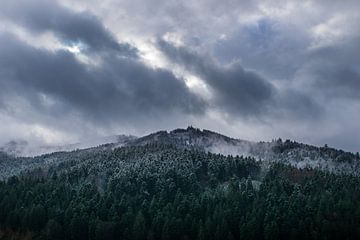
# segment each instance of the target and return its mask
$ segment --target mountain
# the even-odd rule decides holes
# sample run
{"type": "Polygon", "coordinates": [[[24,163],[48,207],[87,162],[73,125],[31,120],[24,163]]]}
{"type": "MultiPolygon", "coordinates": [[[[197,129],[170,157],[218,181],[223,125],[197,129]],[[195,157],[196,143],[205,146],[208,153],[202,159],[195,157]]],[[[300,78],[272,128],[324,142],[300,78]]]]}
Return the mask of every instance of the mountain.
{"type": "Polygon", "coordinates": [[[250,155],[250,151],[251,147],[257,145],[249,141],[242,140],[238,139],[234,139],[206,129],[202,130],[193,127],[189,127],[186,129],[176,129],[169,132],[165,131],[161,131],[136,139],[128,144],[131,145],[145,145],[151,143],[156,142],[164,144],[172,144],[182,148],[189,148],[207,151],[209,152],[222,154],[225,155],[250,155]]]}
{"type": "MultiPolygon", "coordinates": [[[[32,157],[19,157],[28,144],[24,142],[6,144],[5,152],[0,152],[0,239],[84,239],[127,239],[131,240],[154,239],[229,239],[360,239],[360,213],[359,198],[360,194],[359,155],[327,147],[317,147],[291,141],[253,142],[228,137],[215,132],[188,127],[171,131],[161,131],[138,138],[127,136],[110,137],[101,141],[89,141],[91,147],[69,151],[55,152],[32,157]]],[[[90,146],[85,144],[70,145],[69,149],[90,146]]]]}
{"type": "Polygon", "coordinates": [[[245,140],[231,138],[215,132],[207,130],[202,130],[193,127],[189,127],[185,129],[176,129],[172,131],[160,131],[138,138],[133,136],[119,135],[92,140],[81,143],[73,144],[62,146],[47,146],[35,147],[23,141],[15,142],[11,142],[0,149],[8,156],[7,160],[0,160],[0,179],[19,173],[22,171],[39,167],[49,164],[58,164],[73,156],[100,151],[111,151],[117,148],[125,146],[144,146],[152,144],[172,145],[179,149],[196,150],[218,154],[226,155],[252,157],[258,161],[262,161],[264,166],[273,162],[277,162],[293,166],[300,169],[310,168],[324,170],[336,173],[360,174],[360,158],[358,153],[347,152],[328,147],[318,147],[292,141],[288,140],[284,141],[280,139],[270,142],[253,142],[245,140]],[[36,156],[36,153],[41,153],[46,155],[36,156]]]}
{"type": "Polygon", "coordinates": [[[289,140],[283,141],[280,139],[270,142],[254,142],[238,139],[231,138],[215,132],[207,130],[202,130],[191,127],[185,129],[176,129],[170,132],[164,131],[160,131],[128,142],[127,145],[144,145],[155,142],[166,144],[172,144],[181,148],[202,150],[208,152],[219,154],[237,156],[235,155],[249,156],[267,162],[279,162],[291,165],[301,169],[306,168],[316,168],[333,172],[345,172],[350,173],[354,172],[358,173],[360,169],[360,160],[359,153],[353,153],[328,147],[318,147],[289,140]]]}
{"type": "MultiPolygon", "coordinates": [[[[124,146],[129,142],[134,140],[137,137],[125,135],[117,135],[113,136],[86,141],[82,143],[71,144],[62,146],[40,146],[32,145],[25,141],[13,141],[0,148],[0,179],[5,179],[11,176],[20,174],[21,172],[41,167],[52,165],[52,164],[57,165],[70,160],[73,156],[74,158],[79,154],[83,154],[87,153],[92,154],[103,149],[105,144],[112,147],[112,148],[124,146]]],[[[111,148],[106,147],[107,149],[111,148]]]]}
{"type": "Polygon", "coordinates": [[[265,239],[360,239],[360,211],[360,179],[357,166],[359,159],[358,155],[326,147],[316,147],[291,141],[253,142],[230,138],[214,132],[191,128],[162,131],[138,138],[128,137],[98,146],[66,152],[56,152],[33,157],[17,157],[0,151],[0,230],[0,239],[81,239],[127,239],[131,240],[154,239],[197,239],[265,239]]]}

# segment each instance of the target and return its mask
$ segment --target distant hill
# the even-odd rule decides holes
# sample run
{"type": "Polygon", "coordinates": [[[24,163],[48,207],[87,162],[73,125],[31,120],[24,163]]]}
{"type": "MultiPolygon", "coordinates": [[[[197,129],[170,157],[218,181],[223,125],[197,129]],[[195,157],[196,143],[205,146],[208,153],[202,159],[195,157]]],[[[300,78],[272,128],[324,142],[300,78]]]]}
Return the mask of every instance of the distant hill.
{"type": "Polygon", "coordinates": [[[360,158],[358,153],[347,152],[328,147],[318,147],[289,140],[282,141],[281,139],[270,142],[253,142],[245,140],[231,138],[215,132],[207,130],[202,130],[193,127],[189,127],[185,129],[176,129],[170,132],[164,131],[160,131],[138,138],[133,136],[119,135],[93,140],[82,143],[72,144],[63,146],[33,147],[28,143],[23,141],[15,142],[11,142],[0,148],[1,151],[8,155],[7,160],[0,160],[0,178],[4,178],[28,169],[32,169],[47,164],[58,164],[67,160],[67,158],[76,157],[84,153],[89,154],[100,151],[111,151],[114,149],[125,146],[143,146],[156,143],[168,145],[172,145],[180,149],[197,150],[225,155],[252,157],[266,165],[274,162],[278,162],[296,167],[300,169],[308,168],[324,170],[337,173],[343,173],[360,174],[360,158]],[[36,153],[44,155],[37,156],[36,153]]]}
{"type": "Polygon", "coordinates": [[[317,147],[291,141],[253,142],[230,138],[214,132],[191,127],[168,132],[162,131],[138,138],[123,136],[109,139],[108,143],[83,149],[50,153],[32,157],[18,157],[18,144],[12,143],[6,146],[8,153],[0,152],[0,239],[55,239],[60,240],[71,239],[84,240],[117,239],[140,240],[151,239],[182,240],[227,239],[360,239],[360,199],[359,155],[325,147],[317,147]]]}

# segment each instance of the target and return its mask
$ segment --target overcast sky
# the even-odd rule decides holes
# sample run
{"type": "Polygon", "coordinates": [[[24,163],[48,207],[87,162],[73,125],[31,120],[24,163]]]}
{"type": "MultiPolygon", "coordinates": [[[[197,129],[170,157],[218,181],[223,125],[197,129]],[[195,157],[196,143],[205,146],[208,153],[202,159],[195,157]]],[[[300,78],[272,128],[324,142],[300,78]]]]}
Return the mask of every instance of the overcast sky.
{"type": "Polygon", "coordinates": [[[251,140],[269,140],[279,137],[319,145],[327,145],[353,151],[360,151],[360,5],[359,1],[271,1],[199,0],[195,1],[161,0],[0,0],[0,144],[17,138],[44,144],[60,144],[123,133],[140,136],[161,129],[168,130],[189,125],[214,130],[233,137],[251,140]]]}

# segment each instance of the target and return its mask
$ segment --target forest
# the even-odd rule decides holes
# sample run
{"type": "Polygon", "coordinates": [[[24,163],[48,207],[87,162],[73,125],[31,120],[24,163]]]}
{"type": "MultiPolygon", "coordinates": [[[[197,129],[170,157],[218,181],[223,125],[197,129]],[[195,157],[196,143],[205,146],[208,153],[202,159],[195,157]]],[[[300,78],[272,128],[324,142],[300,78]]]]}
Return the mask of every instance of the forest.
{"type": "Polygon", "coordinates": [[[106,150],[78,152],[65,155],[68,160],[25,171],[0,182],[0,239],[71,239],[75,240],[88,239],[127,239],[131,240],[152,239],[172,240],[193,239],[316,239],[360,239],[360,177],[348,174],[339,174],[307,168],[300,169],[280,163],[266,163],[250,157],[219,155],[196,150],[180,149],[172,145],[160,144],[148,144],[144,146],[132,146],[106,150]]]}

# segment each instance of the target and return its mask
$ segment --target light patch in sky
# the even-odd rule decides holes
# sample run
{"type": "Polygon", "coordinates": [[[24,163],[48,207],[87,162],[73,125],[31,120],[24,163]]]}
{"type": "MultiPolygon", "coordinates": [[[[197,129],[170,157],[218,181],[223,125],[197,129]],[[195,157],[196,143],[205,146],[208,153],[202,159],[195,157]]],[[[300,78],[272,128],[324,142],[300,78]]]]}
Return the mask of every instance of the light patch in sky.
{"type": "Polygon", "coordinates": [[[73,43],[69,45],[65,44],[63,44],[61,45],[61,49],[65,50],[73,54],[78,61],[84,64],[94,68],[99,67],[103,64],[102,58],[99,56],[95,55],[89,56],[85,51],[87,47],[83,44],[80,42],[76,43],[73,43]]]}
{"type": "Polygon", "coordinates": [[[62,43],[58,40],[52,32],[47,32],[40,34],[33,34],[22,27],[13,23],[5,21],[1,22],[3,23],[0,22],[0,32],[5,32],[10,33],[14,35],[20,39],[22,41],[36,48],[41,49],[45,49],[51,51],[55,51],[60,49],[64,49],[64,47],[62,43]]]}
{"type": "Polygon", "coordinates": [[[65,46],[65,50],[66,49],[70,52],[74,54],[78,54],[81,53],[81,47],[78,45],[74,45],[70,46],[65,46]]]}
{"type": "Polygon", "coordinates": [[[310,29],[310,33],[312,34],[314,41],[311,47],[312,48],[318,48],[323,47],[330,46],[335,43],[344,39],[348,31],[347,20],[345,17],[340,14],[337,14],[326,21],[318,24],[314,26],[310,29]]]}
{"type": "Polygon", "coordinates": [[[163,38],[166,42],[170,42],[171,43],[175,46],[177,47],[184,46],[183,36],[178,32],[168,32],[164,34],[163,38]]]}
{"type": "Polygon", "coordinates": [[[165,59],[160,51],[156,48],[152,42],[153,41],[144,41],[139,39],[138,41],[134,42],[134,44],[138,49],[140,53],[141,61],[142,59],[143,63],[154,68],[165,68],[167,64],[165,59]]]}
{"type": "Polygon", "coordinates": [[[36,138],[43,139],[44,142],[49,145],[57,144],[61,143],[63,144],[67,142],[68,140],[68,136],[59,131],[53,130],[55,129],[50,129],[43,126],[38,125],[34,124],[36,125],[30,126],[30,135],[34,136],[36,138]]]}
{"type": "Polygon", "coordinates": [[[209,88],[204,81],[200,79],[200,78],[189,73],[185,73],[184,76],[185,82],[187,86],[188,87],[194,92],[198,94],[208,101],[210,101],[212,97],[212,94],[209,88]]]}
{"type": "Polygon", "coordinates": [[[45,127],[45,126],[34,123],[27,123],[18,119],[12,117],[3,112],[0,112],[0,122],[6,126],[6,128],[0,128],[0,134],[3,138],[0,139],[0,143],[3,144],[11,140],[25,140],[33,144],[47,144],[52,145],[70,143],[75,141],[76,137],[68,133],[66,134],[63,132],[45,127]]]}
{"type": "Polygon", "coordinates": [[[262,13],[266,16],[273,18],[281,18],[286,17],[292,14],[294,10],[298,9],[297,8],[297,4],[295,2],[289,1],[266,1],[259,4],[259,8],[262,13]]]}

